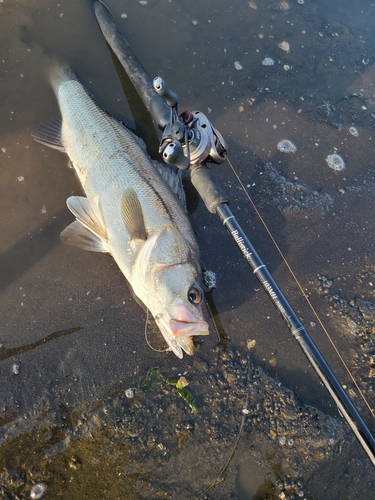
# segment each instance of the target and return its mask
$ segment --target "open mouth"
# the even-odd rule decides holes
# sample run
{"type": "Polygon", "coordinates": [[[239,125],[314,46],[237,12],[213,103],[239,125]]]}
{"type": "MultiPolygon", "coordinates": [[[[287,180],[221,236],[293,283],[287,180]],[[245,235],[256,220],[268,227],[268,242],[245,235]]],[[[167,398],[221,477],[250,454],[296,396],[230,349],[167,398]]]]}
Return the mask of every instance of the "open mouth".
{"type": "Polygon", "coordinates": [[[203,335],[209,335],[208,324],[204,321],[197,320],[194,322],[187,322],[179,320],[174,319],[170,319],[169,323],[172,331],[175,336],[180,336],[203,335]]]}
{"type": "Polygon", "coordinates": [[[179,337],[183,336],[200,335],[209,335],[208,323],[203,320],[197,318],[194,314],[190,312],[184,304],[181,302],[173,305],[170,309],[170,317],[169,324],[172,331],[175,336],[179,337]]]}

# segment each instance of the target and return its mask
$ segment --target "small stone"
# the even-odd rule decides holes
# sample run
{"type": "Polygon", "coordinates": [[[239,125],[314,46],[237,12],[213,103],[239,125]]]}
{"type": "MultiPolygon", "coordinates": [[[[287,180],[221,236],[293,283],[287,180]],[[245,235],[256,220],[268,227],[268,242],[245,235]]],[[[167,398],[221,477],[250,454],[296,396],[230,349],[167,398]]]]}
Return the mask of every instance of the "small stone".
{"type": "Polygon", "coordinates": [[[181,376],[178,381],[179,382],[177,382],[179,386],[183,388],[189,385],[189,383],[185,377],[183,376],[181,376]]]}
{"type": "Polygon", "coordinates": [[[256,343],[256,340],[248,340],[247,343],[247,349],[249,350],[255,347],[256,343]]]}
{"type": "Polygon", "coordinates": [[[271,58],[267,57],[263,59],[262,64],[264,66],[273,66],[274,64],[274,60],[271,58]]]}
{"type": "Polygon", "coordinates": [[[269,360],[269,364],[273,367],[275,367],[277,363],[276,359],[274,357],[269,360]]]}
{"type": "Polygon", "coordinates": [[[284,51],[288,53],[290,53],[290,46],[288,42],[284,41],[282,43],[278,44],[278,47],[284,51]]]}
{"type": "Polygon", "coordinates": [[[269,435],[272,440],[274,440],[275,439],[277,435],[275,431],[271,429],[269,432],[269,435]]]}
{"type": "Polygon", "coordinates": [[[243,66],[241,65],[239,61],[235,61],[234,64],[235,69],[239,71],[243,70],[243,66]]]}
{"type": "Polygon", "coordinates": [[[357,137],[359,136],[358,129],[357,131],[356,127],[352,126],[349,128],[349,132],[352,136],[357,137]]]}
{"type": "Polygon", "coordinates": [[[283,436],[279,439],[279,443],[282,447],[283,446],[286,444],[286,438],[287,437],[283,436]]]}
{"type": "Polygon", "coordinates": [[[19,374],[19,370],[20,366],[19,365],[15,363],[15,364],[12,365],[12,370],[13,374],[17,375],[19,374]]]}
{"type": "Polygon", "coordinates": [[[131,388],[129,388],[125,390],[125,396],[128,398],[133,398],[134,396],[134,390],[131,388]]]}

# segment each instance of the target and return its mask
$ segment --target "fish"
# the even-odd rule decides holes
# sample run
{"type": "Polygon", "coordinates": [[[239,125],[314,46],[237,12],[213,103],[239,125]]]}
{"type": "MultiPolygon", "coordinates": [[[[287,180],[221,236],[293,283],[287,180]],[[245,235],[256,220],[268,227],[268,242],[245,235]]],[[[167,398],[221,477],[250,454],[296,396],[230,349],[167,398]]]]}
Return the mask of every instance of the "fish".
{"type": "Polygon", "coordinates": [[[90,251],[107,253],[113,257],[136,296],[152,314],[170,350],[179,358],[183,358],[183,351],[192,356],[195,349],[192,336],[209,334],[209,328],[207,323],[198,244],[185,207],[172,188],[161,173],[164,166],[153,160],[148,156],[144,142],[115,117],[106,112],[86,89],[68,66],[55,62],[49,78],[60,108],[61,118],[47,123],[32,132],[34,139],[44,145],[67,153],[81,183],[86,196],[72,196],[67,199],[67,206],[76,219],[60,235],[62,242],[90,251]]]}

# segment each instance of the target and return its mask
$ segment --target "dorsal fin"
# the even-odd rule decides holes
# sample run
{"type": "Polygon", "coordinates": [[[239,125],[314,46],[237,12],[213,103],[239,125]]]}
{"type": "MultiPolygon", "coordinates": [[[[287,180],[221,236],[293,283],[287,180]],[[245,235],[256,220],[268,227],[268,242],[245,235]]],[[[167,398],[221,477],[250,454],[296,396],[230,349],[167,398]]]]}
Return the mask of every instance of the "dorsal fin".
{"type": "Polygon", "coordinates": [[[186,200],[185,193],[182,182],[181,174],[181,170],[176,167],[161,163],[153,159],[152,161],[155,167],[164,180],[175,194],[179,200],[183,208],[186,210],[186,200]]]}

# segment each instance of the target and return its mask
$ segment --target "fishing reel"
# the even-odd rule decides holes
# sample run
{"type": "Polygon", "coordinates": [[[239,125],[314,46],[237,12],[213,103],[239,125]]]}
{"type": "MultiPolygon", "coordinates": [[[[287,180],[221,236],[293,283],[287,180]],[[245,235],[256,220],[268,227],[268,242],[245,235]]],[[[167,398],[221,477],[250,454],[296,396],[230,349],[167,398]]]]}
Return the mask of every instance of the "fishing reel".
{"type": "Polygon", "coordinates": [[[161,96],[170,108],[170,117],[165,117],[165,121],[162,126],[163,132],[160,143],[159,150],[163,157],[164,163],[175,165],[181,169],[186,170],[191,166],[195,166],[206,162],[220,164],[225,160],[224,154],[227,149],[226,143],[220,132],[211,124],[206,115],[199,111],[189,111],[179,112],[177,95],[169,89],[161,77],[156,77],[153,81],[154,88],[158,95],[161,96]]]}

